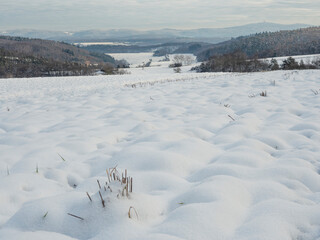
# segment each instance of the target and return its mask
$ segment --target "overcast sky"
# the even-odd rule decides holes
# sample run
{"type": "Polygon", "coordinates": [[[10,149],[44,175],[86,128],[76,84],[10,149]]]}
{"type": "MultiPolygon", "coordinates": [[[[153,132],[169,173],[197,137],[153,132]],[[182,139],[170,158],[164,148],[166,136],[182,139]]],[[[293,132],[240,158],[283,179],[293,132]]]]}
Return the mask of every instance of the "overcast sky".
{"type": "Polygon", "coordinates": [[[49,0],[0,0],[0,30],[29,28],[30,29],[39,29],[72,31],[88,29],[115,29],[119,28],[142,29],[176,28],[185,29],[208,27],[225,27],[265,21],[285,24],[302,23],[316,25],[320,25],[320,0],[201,0],[49,0]]]}

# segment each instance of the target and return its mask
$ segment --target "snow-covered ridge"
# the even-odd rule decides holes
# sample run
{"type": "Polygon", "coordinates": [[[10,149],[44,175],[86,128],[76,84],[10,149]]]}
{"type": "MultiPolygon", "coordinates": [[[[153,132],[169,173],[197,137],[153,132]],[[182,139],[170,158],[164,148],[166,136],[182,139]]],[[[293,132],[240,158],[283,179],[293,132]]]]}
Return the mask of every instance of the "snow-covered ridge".
{"type": "Polygon", "coordinates": [[[0,239],[160,239],[167,240],[190,239],[260,240],[301,239],[312,240],[320,238],[320,98],[320,72],[316,70],[300,71],[280,71],[244,74],[224,73],[184,73],[180,74],[166,73],[108,76],[18,79],[0,79],[0,239]],[[127,169],[133,179],[133,190],[129,197],[118,197],[106,191],[101,194],[105,201],[104,208],[98,191],[104,191],[105,182],[111,182],[106,171],[115,166],[123,172],[127,169]],[[128,211],[131,206],[138,212],[128,217],[128,211]],[[263,92],[267,93],[266,97],[259,94],[263,92]],[[96,181],[101,183],[101,190],[96,181]],[[82,217],[77,218],[67,213],[82,217]]]}

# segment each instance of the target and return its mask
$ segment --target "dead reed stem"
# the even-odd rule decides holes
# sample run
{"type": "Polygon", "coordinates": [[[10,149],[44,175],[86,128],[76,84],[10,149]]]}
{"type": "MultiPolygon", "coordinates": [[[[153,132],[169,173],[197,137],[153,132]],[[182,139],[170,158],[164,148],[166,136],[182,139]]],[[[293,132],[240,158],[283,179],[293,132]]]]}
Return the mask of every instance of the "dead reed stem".
{"type": "Polygon", "coordinates": [[[235,120],[235,119],[229,115],[227,116],[232,119],[234,122],[235,120]]]}
{"type": "Polygon", "coordinates": [[[106,170],[107,175],[109,183],[111,182],[110,179],[110,178],[108,170],[106,170]]]}
{"type": "Polygon", "coordinates": [[[81,219],[79,220],[84,220],[84,218],[80,217],[70,213],[66,213],[69,215],[76,218],[81,219]]]}
{"type": "Polygon", "coordinates": [[[105,207],[105,201],[104,201],[100,191],[99,192],[99,193],[103,207],[105,207]]]}
{"type": "Polygon", "coordinates": [[[88,192],[86,192],[87,195],[90,201],[92,202],[92,200],[88,192]]]}
{"type": "Polygon", "coordinates": [[[100,190],[101,188],[101,186],[99,180],[97,180],[97,181],[99,188],[100,190]]]}

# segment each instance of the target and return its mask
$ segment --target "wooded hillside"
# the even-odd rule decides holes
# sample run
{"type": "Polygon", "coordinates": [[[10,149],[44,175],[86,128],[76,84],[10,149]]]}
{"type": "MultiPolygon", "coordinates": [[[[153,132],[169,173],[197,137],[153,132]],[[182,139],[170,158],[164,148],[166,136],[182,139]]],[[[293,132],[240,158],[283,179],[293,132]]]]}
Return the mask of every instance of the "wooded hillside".
{"type": "Polygon", "coordinates": [[[266,32],[237,38],[217,44],[212,45],[206,49],[202,49],[196,53],[199,62],[207,60],[211,57],[231,53],[237,51],[243,52],[249,57],[253,57],[255,56],[260,58],[275,57],[286,56],[316,54],[320,53],[320,27],[312,27],[308,28],[304,28],[290,31],[266,32]]]}
{"type": "Polygon", "coordinates": [[[119,63],[110,56],[104,54],[94,53],[84,50],[72,45],[60,42],[46,40],[22,38],[16,37],[0,36],[0,78],[21,77],[63,76],[92,75],[101,70],[108,74],[113,74],[115,65],[116,67],[119,63]]]}
{"type": "Polygon", "coordinates": [[[8,51],[14,51],[14,52],[32,56],[37,57],[41,57],[62,62],[66,62],[87,63],[85,62],[96,63],[109,62],[114,64],[115,60],[110,56],[102,54],[91,53],[88,51],[72,45],[66,43],[47,40],[35,39],[16,37],[4,36],[0,36],[0,47],[8,51]]]}

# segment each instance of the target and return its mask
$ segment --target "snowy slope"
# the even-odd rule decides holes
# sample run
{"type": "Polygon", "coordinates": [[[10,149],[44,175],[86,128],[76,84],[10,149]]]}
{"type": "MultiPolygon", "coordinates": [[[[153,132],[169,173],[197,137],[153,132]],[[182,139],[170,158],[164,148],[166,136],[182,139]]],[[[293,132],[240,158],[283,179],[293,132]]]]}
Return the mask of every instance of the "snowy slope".
{"type": "Polygon", "coordinates": [[[207,74],[186,73],[180,74],[166,73],[111,76],[21,79],[1,79],[0,84],[0,239],[158,239],[164,240],[199,239],[226,239],[277,240],[320,239],[320,93],[320,71],[277,71],[266,73],[240,74],[207,74]],[[109,181],[106,170],[116,166],[120,173],[126,170],[133,179],[133,192],[122,196],[123,185],[116,181],[109,181]],[[101,192],[106,206],[102,206],[97,179],[102,184],[101,192]],[[267,97],[260,96],[261,91],[267,91],[267,97]],[[113,191],[104,188],[106,181],[113,191]],[[128,212],[131,205],[131,214],[129,219],[128,212]],[[80,216],[83,220],[67,214],[80,216]]]}

